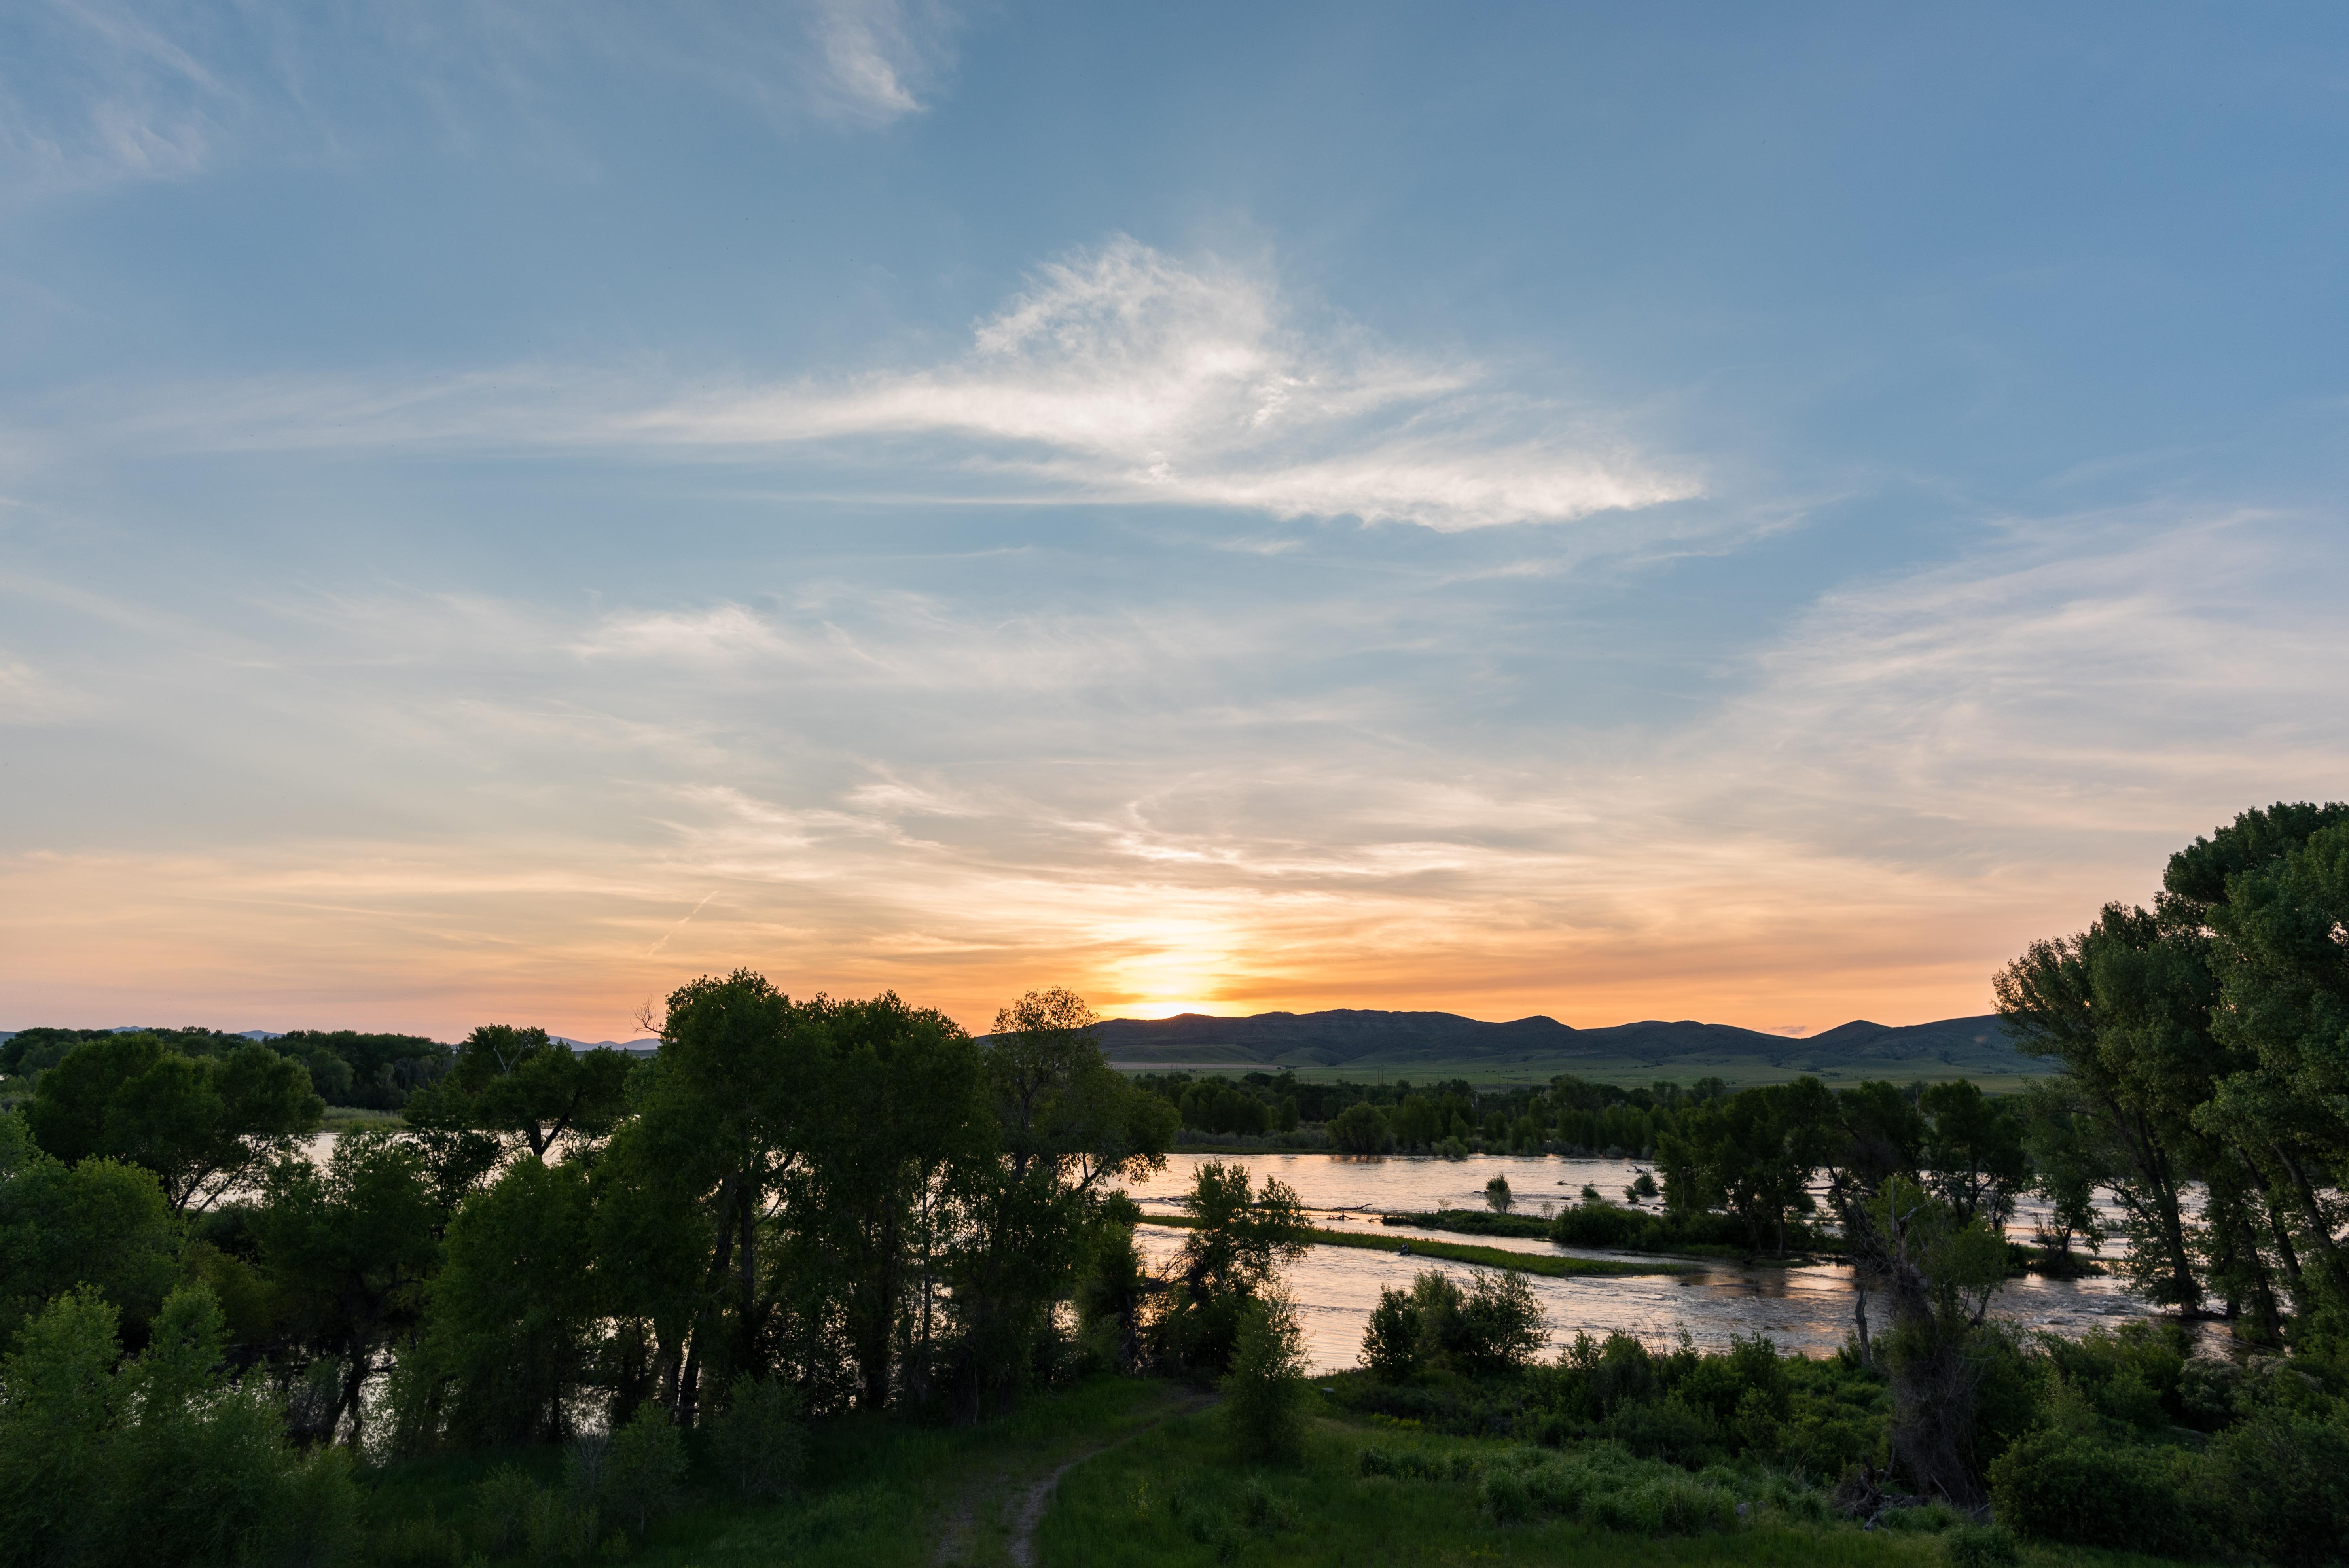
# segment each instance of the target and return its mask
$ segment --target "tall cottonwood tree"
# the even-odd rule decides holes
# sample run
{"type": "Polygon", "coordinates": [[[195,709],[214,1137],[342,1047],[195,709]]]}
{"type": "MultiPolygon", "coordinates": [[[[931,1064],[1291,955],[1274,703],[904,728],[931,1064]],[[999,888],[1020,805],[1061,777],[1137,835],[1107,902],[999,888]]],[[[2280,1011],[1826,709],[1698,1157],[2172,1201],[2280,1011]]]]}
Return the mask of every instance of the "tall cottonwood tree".
{"type": "Polygon", "coordinates": [[[82,1042],[40,1076],[26,1114],[28,1130],[41,1148],[68,1164],[93,1157],[135,1163],[155,1172],[174,1212],[202,1212],[321,1123],[325,1102],[314,1092],[305,1066],[254,1042],[222,1057],[192,1057],[171,1048],[152,1034],[129,1033],[82,1042]]]}
{"type": "Polygon", "coordinates": [[[951,1274],[960,1378],[973,1413],[1012,1394],[1033,1376],[1035,1356],[1050,1340],[1053,1307],[1075,1290],[1077,1271],[1099,1226],[1119,1222],[1112,1182],[1161,1170],[1178,1117],[1168,1101],[1137,1088],[1109,1067],[1092,1031],[1096,1017],[1079,996],[1058,987],[1030,993],[999,1012],[981,1054],[981,1091],[992,1121],[994,1150],[966,1172],[956,1198],[962,1234],[951,1274]]]}
{"type": "Polygon", "coordinates": [[[2281,804],[2250,811],[2171,856],[2154,911],[2109,904],[2087,933],[2034,945],[1996,977],[2000,1009],[2026,1048],[2061,1060],[2068,1087],[2102,1132],[2114,1187],[2129,1216],[2128,1269],[2156,1298],[2193,1310],[2215,1292],[2252,1337],[2275,1337],[2281,1319],[2277,1284],[2292,1304],[2298,1335],[2349,1305],[2349,1274],[2342,1262],[2340,1179],[2349,1143],[2329,1108],[2338,1082],[2341,901],[2325,867],[2349,821],[2349,805],[2281,804]],[[2201,1215],[2191,1217],[2185,1190],[2199,1182],[2201,1215]]]}
{"type": "Polygon", "coordinates": [[[962,1027],[935,1010],[916,1008],[888,992],[868,1001],[816,1001],[827,1032],[827,1048],[810,1083],[805,1157],[788,1184],[787,1228],[800,1250],[800,1262],[835,1290],[843,1333],[856,1369],[858,1404],[878,1409],[895,1399],[902,1355],[917,1398],[926,1390],[939,1317],[936,1295],[949,1238],[943,1230],[954,1174],[980,1167],[993,1151],[982,1088],[981,1052],[962,1027]]]}
{"type": "Polygon", "coordinates": [[[608,1134],[625,1111],[626,1082],[633,1063],[626,1053],[605,1047],[578,1053],[541,1028],[491,1024],[476,1029],[463,1041],[450,1072],[412,1097],[404,1112],[410,1125],[434,1129],[461,1129],[508,1135],[539,1159],[544,1160],[566,1136],[595,1140],[608,1134]]]}

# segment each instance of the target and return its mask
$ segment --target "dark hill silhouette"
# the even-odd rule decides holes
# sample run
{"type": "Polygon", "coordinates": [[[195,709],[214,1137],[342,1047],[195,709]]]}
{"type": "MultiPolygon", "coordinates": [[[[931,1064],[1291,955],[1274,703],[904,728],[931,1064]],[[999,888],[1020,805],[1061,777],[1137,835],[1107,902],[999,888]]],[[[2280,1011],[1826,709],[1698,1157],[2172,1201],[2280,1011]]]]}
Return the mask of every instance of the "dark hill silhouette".
{"type": "Polygon", "coordinates": [[[2044,1065],[2017,1052],[1996,1016],[1958,1018],[1901,1027],[1857,1020],[1801,1038],[1703,1022],[1650,1020],[1580,1030],[1543,1016],[1491,1023],[1446,1013],[1335,1009],[1306,1014],[1276,1012],[1237,1018],[1187,1013],[1165,1019],[1110,1019],[1096,1027],[1109,1059],[1122,1066],[1182,1065],[1237,1069],[1294,1068],[1391,1074],[1418,1067],[1575,1072],[1578,1061],[1600,1071],[1651,1068],[1685,1071],[1743,1066],[1787,1072],[1903,1071],[1983,1076],[2045,1071],[2044,1065]]]}

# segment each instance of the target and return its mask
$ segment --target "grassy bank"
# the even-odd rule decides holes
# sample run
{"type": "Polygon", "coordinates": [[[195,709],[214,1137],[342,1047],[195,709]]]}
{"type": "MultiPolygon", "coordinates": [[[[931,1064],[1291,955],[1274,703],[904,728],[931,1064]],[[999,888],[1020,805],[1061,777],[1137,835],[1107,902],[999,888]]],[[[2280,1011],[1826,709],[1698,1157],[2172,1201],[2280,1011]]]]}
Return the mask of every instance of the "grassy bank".
{"type": "MultiPolygon", "coordinates": [[[[1309,1393],[1305,1454],[1293,1465],[1255,1466],[1235,1460],[1213,1410],[1200,1410],[1197,1390],[1154,1380],[1106,1377],[1030,1400],[1012,1415],[977,1426],[942,1428],[849,1418],[817,1426],[802,1488],[777,1502],[745,1502],[696,1456],[682,1503],[639,1540],[608,1541],[591,1556],[659,1568],[705,1568],[787,1563],[810,1568],[1009,1564],[1019,1530],[1032,1529],[1033,1562],[1050,1568],[1296,1563],[1347,1568],[1499,1562],[1793,1568],[1949,1568],[1938,1516],[1922,1510],[1870,1533],[1832,1513],[1821,1491],[1766,1468],[1715,1466],[1698,1473],[1632,1458],[1611,1442],[1542,1449],[1496,1439],[1438,1435],[1408,1421],[1350,1413],[1309,1393]]],[[[512,1463],[544,1483],[561,1483],[559,1449],[454,1455],[364,1471],[366,1568],[517,1568],[544,1561],[520,1540],[498,1552],[486,1536],[479,1488],[495,1468],[512,1463]]],[[[2156,1561],[2116,1553],[2024,1545],[2020,1568],[2136,1568],[2156,1561]]]]}
{"type": "Polygon", "coordinates": [[[397,1130],[407,1127],[403,1116],[397,1111],[330,1105],[326,1108],[322,1120],[322,1131],[339,1132],[359,1128],[381,1128],[397,1130]]]}
{"type": "MultiPolygon", "coordinates": [[[[1152,1379],[1104,1378],[1029,1402],[1009,1417],[973,1427],[937,1428],[852,1418],[824,1423],[812,1435],[808,1469],[799,1491],[776,1502],[747,1502],[707,1465],[697,1433],[688,1437],[694,1457],[682,1505],[618,1553],[610,1540],[595,1556],[657,1568],[705,1568],[787,1563],[805,1568],[923,1568],[936,1562],[1005,1563],[1013,1508],[1024,1489],[1061,1463],[1132,1435],[1181,1405],[1187,1390],[1152,1379]],[[942,1559],[938,1547],[951,1539],[958,1549],[942,1559]]],[[[522,1542],[500,1554],[487,1535],[480,1501],[481,1484],[501,1465],[513,1464],[544,1485],[562,1485],[562,1450],[543,1447],[523,1451],[449,1455],[364,1471],[366,1568],[458,1568],[473,1561],[502,1568],[540,1562],[522,1542]]]]}
{"type": "MultiPolygon", "coordinates": [[[[1394,1422],[1360,1421],[1320,1409],[1309,1422],[1304,1460],[1296,1465],[1262,1467],[1236,1462],[1211,1413],[1174,1418],[1073,1469],[1064,1479],[1037,1536],[1039,1563],[1107,1568],[1207,1568],[1211,1564],[1300,1564],[1348,1568],[1496,1562],[1605,1564],[1609,1568],[1735,1563],[1742,1568],[1946,1568],[1952,1560],[1938,1530],[1952,1521],[1920,1509],[1899,1527],[1866,1532],[1828,1511],[1824,1494],[1766,1470],[1718,1469],[1700,1475],[1631,1460],[1609,1444],[1546,1451],[1491,1439],[1436,1437],[1394,1422]],[[1565,1491],[1578,1487],[1584,1501],[1559,1511],[1565,1491]]],[[[2129,1568],[2153,1561],[2119,1553],[2023,1546],[2023,1568],[2129,1568]]]]}
{"type": "MultiPolygon", "coordinates": [[[[1316,1244],[1350,1247],[1444,1260],[1554,1277],[1639,1274],[1681,1272],[1684,1266],[1661,1261],[1600,1260],[1546,1254],[1416,1238],[1401,1240],[1371,1233],[1316,1228],[1310,1233],[1316,1244]]],[[[1185,1216],[1146,1216],[1142,1224],[1189,1229],[1195,1222],[1185,1216]]]]}

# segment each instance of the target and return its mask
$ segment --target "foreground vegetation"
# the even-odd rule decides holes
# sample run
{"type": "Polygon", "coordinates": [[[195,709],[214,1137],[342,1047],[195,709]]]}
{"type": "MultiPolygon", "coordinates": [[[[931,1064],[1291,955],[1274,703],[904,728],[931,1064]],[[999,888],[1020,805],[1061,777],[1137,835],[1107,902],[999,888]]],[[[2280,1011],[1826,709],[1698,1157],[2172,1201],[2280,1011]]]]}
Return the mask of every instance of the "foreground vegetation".
{"type": "MultiPolygon", "coordinates": [[[[1030,993],[982,1039],[896,997],[791,999],[752,973],[695,981],[669,997],[657,1057],[574,1051],[536,1028],[486,1025],[457,1049],[357,1035],[264,1044],[194,1031],[12,1039],[0,1129],[0,1564],[295,1563],[909,1559],[935,1538],[985,1558],[1035,1524],[1051,1551],[1093,1559],[1510,1555],[1607,1538],[1609,1555],[1894,1555],[1934,1548],[1961,1568],[2064,1544],[2293,1565],[2338,1563],[2349,1536],[2349,1263],[2339,1234],[2349,1161],[2349,807],[2275,807],[2181,851],[2154,912],[2111,908],[2086,934],[2035,946],[2000,977],[2002,1009],[2063,1072],[2019,1107],[1959,1084],[1626,1094],[1561,1083],[1518,1115],[1439,1095],[1346,1104],[1325,1125],[1334,1140],[1651,1136],[1656,1163],[1617,1199],[1592,1190],[1545,1224],[1553,1240],[1602,1247],[1839,1248],[1859,1287],[1843,1356],[1792,1363],[1758,1340],[1713,1356],[1581,1336],[1551,1350],[1518,1254],[1462,1243],[1412,1243],[1484,1264],[1464,1288],[1434,1270],[1381,1297],[1355,1373],[1308,1383],[1281,1270],[1321,1237],[1289,1189],[1218,1161],[1195,1170],[1178,1254],[1145,1268],[1121,1184],[1157,1170],[1191,1108],[1108,1069],[1074,995],[1030,993]],[[2119,1267],[2179,1317],[2079,1342],[2017,1338],[1990,1311],[2013,1263],[2001,1226],[2026,1185],[2049,1198],[2046,1260],[2099,1247],[2098,1182],[2127,1212],[2119,1267]],[[325,1118],[322,1085],[386,1101],[317,1159],[301,1142],[325,1118]],[[1060,1513],[1028,1475],[1130,1437],[1077,1470],[1060,1513]],[[2224,1315],[2233,1353],[2209,1355],[2186,1326],[2195,1313],[2224,1315]],[[1222,1393],[1212,1425],[1176,1408],[1208,1386],[1222,1393]]],[[[1522,1226],[1495,1180],[1490,1229],[1522,1226]]]]}

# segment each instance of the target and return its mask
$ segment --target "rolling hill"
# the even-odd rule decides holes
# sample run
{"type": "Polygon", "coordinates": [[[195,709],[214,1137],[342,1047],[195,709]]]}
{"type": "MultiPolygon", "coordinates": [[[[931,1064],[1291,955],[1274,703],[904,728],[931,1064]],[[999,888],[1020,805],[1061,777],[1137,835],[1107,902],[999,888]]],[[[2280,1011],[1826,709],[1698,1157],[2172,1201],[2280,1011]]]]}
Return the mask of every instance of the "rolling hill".
{"type": "Polygon", "coordinates": [[[1112,1063],[1123,1068],[1238,1072],[1288,1069],[1319,1078],[1466,1078],[1478,1081],[1541,1081],[1560,1072],[1625,1083],[1717,1075],[1740,1084],[1787,1079],[1808,1072],[1831,1080],[1960,1077],[1995,1081],[2045,1073],[2048,1065],[2017,1052],[1996,1016],[1956,1018],[1901,1027],[1858,1020],[1800,1038],[1697,1021],[1645,1021],[1580,1030],[1543,1016],[1491,1023],[1447,1013],[1338,1009],[1307,1014],[1270,1013],[1237,1018],[1186,1014],[1164,1019],[1110,1019],[1095,1030],[1112,1063]]]}

